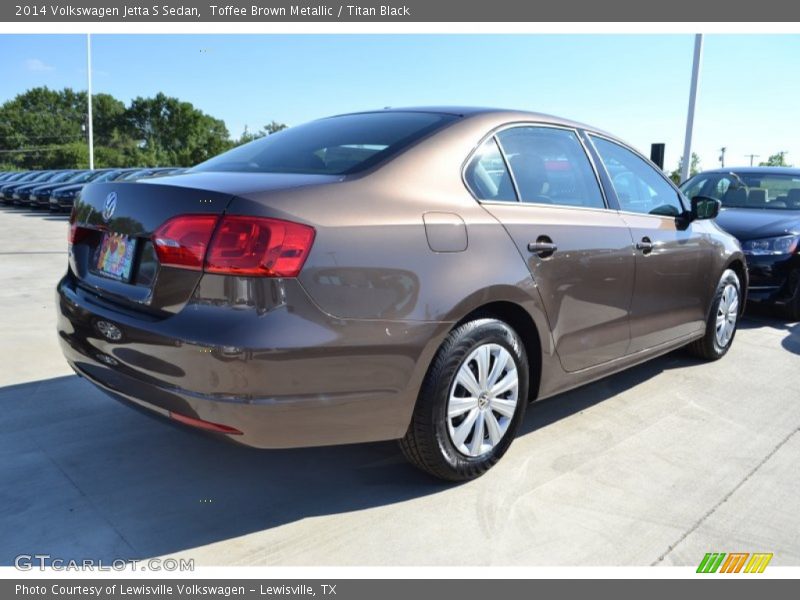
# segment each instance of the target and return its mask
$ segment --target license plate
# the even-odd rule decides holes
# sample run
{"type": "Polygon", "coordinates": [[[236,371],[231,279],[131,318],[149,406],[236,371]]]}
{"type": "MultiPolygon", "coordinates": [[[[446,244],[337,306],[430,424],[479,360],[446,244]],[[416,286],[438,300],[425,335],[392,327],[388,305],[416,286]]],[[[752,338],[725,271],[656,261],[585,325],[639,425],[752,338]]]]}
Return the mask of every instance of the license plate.
{"type": "Polygon", "coordinates": [[[123,234],[115,233],[105,233],[99,248],[96,267],[100,274],[115,279],[126,282],[130,280],[132,272],[136,240],[123,234]]]}

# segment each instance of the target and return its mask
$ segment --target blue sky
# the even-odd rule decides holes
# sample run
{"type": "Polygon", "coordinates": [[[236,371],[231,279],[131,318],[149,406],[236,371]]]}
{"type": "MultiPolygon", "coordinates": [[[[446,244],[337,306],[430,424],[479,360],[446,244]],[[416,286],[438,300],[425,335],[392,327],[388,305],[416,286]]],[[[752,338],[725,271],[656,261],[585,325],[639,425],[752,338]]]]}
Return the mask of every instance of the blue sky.
{"type": "MultiPolygon", "coordinates": [[[[651,141],[667,143],[667,168],[674,168],[682,151],[693,46],[692,35],[173,35],[93,35],[94,90],[111,94],[126,102],[139,95],[149,96],[161,91],[188,101],[226,123],[232,135],[238,136],[246,125],[255,130],[274,119],[290,125],[334,113],[391,106],[451,104],[500,106],[546,112],[590,123],[622,137],[647,154],[651,141]]],[[[720,146],[728,146],[726,165],[745,164],[749,153],[766,155],[786,149],[789,161],[800,165],[800,35],[706,35],[694,146],[704,168],[716,167],[720,146]]],[[[0,35],[0,102],[37,85],[86,89],[84,35],[0,35]]]]}

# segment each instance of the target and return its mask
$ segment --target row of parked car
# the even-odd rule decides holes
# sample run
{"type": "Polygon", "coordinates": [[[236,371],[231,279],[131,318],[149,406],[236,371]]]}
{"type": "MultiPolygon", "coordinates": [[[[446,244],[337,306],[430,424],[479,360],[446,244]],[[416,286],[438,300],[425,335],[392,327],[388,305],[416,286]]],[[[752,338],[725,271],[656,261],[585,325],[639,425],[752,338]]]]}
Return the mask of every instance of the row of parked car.
{"type": "Polygon", "coordinates": [[[76,197],[86,184],[93,182],[134,181],[138,179],[176,174],[186,169],[175,167],[158,167],[156,168],[121,168],[44,170],[0,172],[0,202],[7,205],[18,205],[35,209],[48,209],[54,212],[70,210],[76,197]]]}

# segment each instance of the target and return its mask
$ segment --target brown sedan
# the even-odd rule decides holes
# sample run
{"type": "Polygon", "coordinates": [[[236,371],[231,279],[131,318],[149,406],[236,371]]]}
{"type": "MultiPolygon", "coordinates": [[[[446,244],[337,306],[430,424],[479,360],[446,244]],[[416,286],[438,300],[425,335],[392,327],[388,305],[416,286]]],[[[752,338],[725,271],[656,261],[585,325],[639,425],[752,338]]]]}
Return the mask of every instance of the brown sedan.
{"type": "Polygon", "coordinates": [[[702,197],[688,202],[656,167],[621,141],[592,127],[540,114],[483,109],[439,108],[374,111],[323,119],[289,129],[229,151],[180,175],[145,181],[92,184],[85,188],[71,215],[69,269],[58,286],[60,340],[72,368],[114,397],[250,446],[276,448],[399,439],[406,456],[422,469],[448,480],[480,476],[502,456],[512,442],[528,403],[584,384],[686,345],[702,358],[719,359],[729,350],[744,301],[748,276],[739,243],[714,224],[718,201],[702,197]]]}

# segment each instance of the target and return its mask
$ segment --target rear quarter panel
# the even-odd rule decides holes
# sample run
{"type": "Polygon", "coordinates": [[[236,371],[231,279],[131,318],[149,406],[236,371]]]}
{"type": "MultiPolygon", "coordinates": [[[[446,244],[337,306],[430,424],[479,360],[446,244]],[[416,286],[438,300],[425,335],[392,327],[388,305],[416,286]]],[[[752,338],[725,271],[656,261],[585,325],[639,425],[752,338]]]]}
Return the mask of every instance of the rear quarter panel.
{"type": "MultiPolygon", "coordinates": [[[[258,214],[308,223],[316,228],[315,242],[298,280],[322,312],[339,319],[405,323],[432,322],[443,325],[415,359],[417,365],[408,387],[417,390],[437,349],[455,324],[480,306],[500,301],[518,304],[530,315],[539,333],[543,361],[551,359],[553,348],[539,293],[517,248],[500,223],[470,196],[460,177],[463,163],[492,124],[473,126],[453,126],[373,172],[315,188],[297,188],[274,194],[250,194],[234,198],[226,211],[230,214],[258,214]],[[466,228],[467,247],[460,251],[433,251],[426,234],[424,214],[455,215],[454,221],[466,228]]],[[[414,403],[408,407],[409,418],[414,403]]]]}

